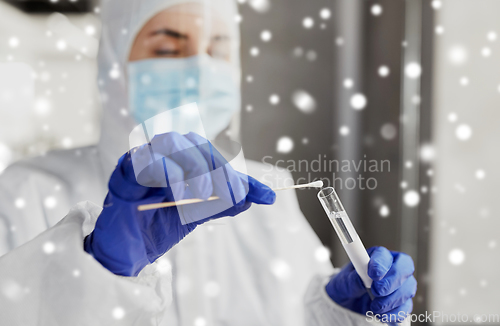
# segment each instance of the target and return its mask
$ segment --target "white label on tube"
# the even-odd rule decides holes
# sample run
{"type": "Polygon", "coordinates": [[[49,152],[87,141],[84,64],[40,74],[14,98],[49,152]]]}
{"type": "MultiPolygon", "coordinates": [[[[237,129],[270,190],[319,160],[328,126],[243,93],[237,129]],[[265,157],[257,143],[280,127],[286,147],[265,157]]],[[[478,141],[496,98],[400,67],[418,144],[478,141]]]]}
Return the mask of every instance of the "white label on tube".
{"type": "Polygon", "coordinates": [[[366,288],[371,288],[372,283],[372,279],[367,274],[368,265],[370,258],[365,248],[353,226],[346,212],[342,211],[335,214],[337,218],[340,217],[347,232],[346,238],[351,238],[351,241],[343,241],[343,245],[347,253],[357,272],[361,278],[366,288]]]}
{"type": "Polygon", "coordinates": [[[372,283],[372,279],[367,274],[368,265],[370,258],[361,240],[357,236],[357,239],[352,242],[347,244],[343,244],[345,250],[350,259],[354,266],[356,271],[361,278],[366,288],[371,288],[372,283]]]}

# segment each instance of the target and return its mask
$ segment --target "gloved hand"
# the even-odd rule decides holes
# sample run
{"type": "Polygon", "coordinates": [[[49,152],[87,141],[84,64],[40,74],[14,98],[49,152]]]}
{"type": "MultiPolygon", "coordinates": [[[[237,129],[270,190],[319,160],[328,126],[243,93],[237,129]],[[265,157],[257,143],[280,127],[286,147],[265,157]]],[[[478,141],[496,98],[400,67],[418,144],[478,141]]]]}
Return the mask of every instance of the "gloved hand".
{"type": "Polygon", "coordinates": [[[390,251],[383,247],[373,247],[367,250],[370,256],[370,261],[368,265],[368,275],[373,281],[371,290],[376,299],[371,300],[361,279],[355,270],[352,263],[347,264],[341,271],[332,278],[326,286],[326,291],[331,298],[338,304],[355,312],[365,315],[368,311],[372,311],[374,315],[378,315],[381,320],[402,322],[408,314],[412,312],[413,307],[412,298],[415,296],[417,288],[417,281],[413,275],[414,271],[414,265],[411,257],[403,253],[390,251]]]}
{"type": "Polygon", "coordinates": [[[153,262],[170,249],[198,226],[209,220],[229,216],[234,216],[250,208],[251,203],[264,204],[274,204],[275,194],[271,189],[252,178],[234,170],[209,142],[197,134],[191,133],[183,136],[177,133],[166,133],[153,138],[150,144],[146,144],[130,151],[121,157],[109,181],[109,191],[104,203],[103,211],[98,218],[93,232],[84,240],[84,249],[109,270],[117,275],[135,276],[148,264],[153,262]],[[222,199],[194,204],[143,211],[138,211],[138,206],[145,204],[176,201],[188,198],[197,198],[206,199],[213,194],[218,196],[222,199]],[[146,168],[139,172],[140,165],[146,168]],[[154,154],[155,160],[151,159],[154,154]]]}

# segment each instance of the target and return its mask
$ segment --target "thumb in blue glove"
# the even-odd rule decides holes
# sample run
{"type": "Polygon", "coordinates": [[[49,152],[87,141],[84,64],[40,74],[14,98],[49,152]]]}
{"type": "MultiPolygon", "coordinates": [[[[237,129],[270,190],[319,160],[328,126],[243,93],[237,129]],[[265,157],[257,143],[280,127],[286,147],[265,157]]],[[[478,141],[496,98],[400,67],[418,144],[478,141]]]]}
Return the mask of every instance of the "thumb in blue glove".
{"type": "Polygon", "coordinates": [[[413,305],[412,298],[416,295],[417,283],[413,275],[414,271],[414,265],[411,257],[403,253],[390,251],[383,247],[374,247],[367,250],[370,256],[370,261],[368,265],[368,275],[373,281],[371,290],[375,298],[371,300],[361,279],[353,267],[352,263],[348,263],[339,273],[333,276],[325,287],[326,291],[333,301],[342,306],[355,312],[365,315],[370,311],[383,321],[391,321],[402,322],[413,309],[413,305]]]}
{"type": "Polygon", "coordinates": [[[176,133],[168,133],[155,137],[151,142],[127,153],[120,159],[118,165],[110,178],[108,194],[105,201],[103,210],[97,221],[94,231],[85,239],[84,246],[85,250],[92,255],[106,268],[117,275],[135,276],[148,264],[153,262],[170,249],[198,226],[210,220],[227,216],[234,216],[250,208],[252,203],[263,204],[274,204],[276,194],[269,188],[251,177],[234,170],[207,140],[196,134],[192,133],[183,136],[176,133]],[[206,199],[213,194],[220,196],[220,200],[146,211],[138,211],[138,205],[179,200],[193,197],[206,199]],[[149,162],[152,152],[155,159],[138,172],[137,162],[149,162]],[[188,179],[189,186],[185,186],[188,179]]]}

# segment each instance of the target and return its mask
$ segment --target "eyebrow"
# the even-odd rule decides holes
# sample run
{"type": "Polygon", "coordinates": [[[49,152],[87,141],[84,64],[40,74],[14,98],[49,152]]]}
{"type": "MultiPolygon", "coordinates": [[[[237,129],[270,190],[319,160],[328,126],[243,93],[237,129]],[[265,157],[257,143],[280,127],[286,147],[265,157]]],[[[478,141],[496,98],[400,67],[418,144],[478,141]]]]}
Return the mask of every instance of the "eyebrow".
{"type": "Polygon", "coordinates": [[[219,41],[225,41],[230,40],[230,37],[226,35],[216,35],[212,37],[212,40],[219,41]]]}
{"type": "Polygon", "coordinates": [[[152,36],[156,35],[161,34],[173,37],[179,39],[188,39],[188,35],[180,33],[170,29],[164,28],[152,32],[151,34],[152,36]]]}

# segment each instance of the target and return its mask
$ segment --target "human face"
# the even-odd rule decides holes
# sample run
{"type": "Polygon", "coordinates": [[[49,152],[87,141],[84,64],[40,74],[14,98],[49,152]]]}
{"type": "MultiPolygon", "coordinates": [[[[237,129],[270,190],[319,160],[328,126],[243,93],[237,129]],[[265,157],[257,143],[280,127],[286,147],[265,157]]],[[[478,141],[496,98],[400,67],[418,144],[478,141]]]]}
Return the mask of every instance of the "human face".
{"type": "Polygon", "coordinates": [[[145,24],[137,35],[132,45],[129,57],[129,61],[134,61],[155,58],[181,58],[188,57],[205,53],[215,58],[227,61],[231,61],[230,52],[230,43],[231,41],[228,28],[213,10],[207,12],[211,12],[208,17],[205,9],[202,4],[190,3],[186,3],[173,6],[158,13],[145,24]]]}

